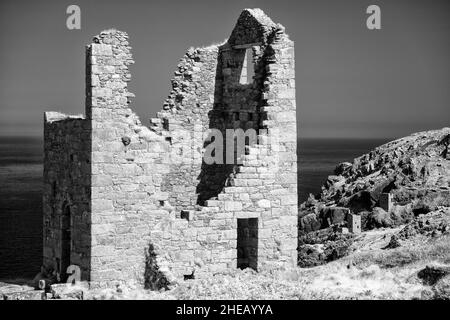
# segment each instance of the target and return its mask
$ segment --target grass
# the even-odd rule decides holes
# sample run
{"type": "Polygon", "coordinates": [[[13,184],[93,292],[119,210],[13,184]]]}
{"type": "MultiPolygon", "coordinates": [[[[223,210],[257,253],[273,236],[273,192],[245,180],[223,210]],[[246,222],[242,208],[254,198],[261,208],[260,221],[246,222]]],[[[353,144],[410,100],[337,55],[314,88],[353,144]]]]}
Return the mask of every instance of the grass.
{"type": "Polygon", "coordinates": [[[450,236],[446,235],[436,240],[422,241],[415,240],[414,242],[405,244],[398,248],[387,250],[374,250],[361,253],[344,258],[344,260],[351,261],[355,266],[364,267],[372,264],[376,264],[382,268],[388,268],[401,267],[418,262],[429,262],[433,261],[445,264],[450,264],[450,236]]]}

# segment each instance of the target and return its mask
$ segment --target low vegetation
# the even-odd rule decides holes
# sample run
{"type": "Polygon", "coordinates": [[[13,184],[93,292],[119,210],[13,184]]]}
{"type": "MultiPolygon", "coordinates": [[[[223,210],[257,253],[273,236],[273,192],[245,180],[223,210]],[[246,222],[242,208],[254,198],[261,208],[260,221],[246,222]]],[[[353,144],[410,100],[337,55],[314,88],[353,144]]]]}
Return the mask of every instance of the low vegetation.
{"type": "Polygon", "coordinates": [[[324,265],[308,268],[298,268],[290,270],[262,271],[257,273],[251,269],[231,271],[227,273],[217,274],[210,278],[188,280],[172,286],[170,290],[152,291],[135,288],[120,288],[88,292],[87,299],[450,299],[450,231],[437,233],[428,228],[428,232],[415,228],[416,232],[411,232],[411,226],[422,224],[416,222],[422,220],[425,226],[433,226],[441,227],[448,224],[450,220],[449,209],[421,216],[415,221],[403,227],[379,229],[365,232],[357,237],[350,248],[351,254],[324,265]],[[389,245],[393,236],[399,243],[393,249],[389,245]],[[435,281],[429,282],[430,274],[435,281]]]}

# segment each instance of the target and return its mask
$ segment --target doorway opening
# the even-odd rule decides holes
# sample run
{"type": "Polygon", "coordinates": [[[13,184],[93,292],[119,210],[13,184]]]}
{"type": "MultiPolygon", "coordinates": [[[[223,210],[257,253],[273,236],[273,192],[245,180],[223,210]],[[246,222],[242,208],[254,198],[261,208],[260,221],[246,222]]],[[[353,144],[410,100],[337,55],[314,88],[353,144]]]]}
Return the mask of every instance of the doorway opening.
{"type": "Polygon", "coordinates": [[[61,281],[65,282],[67,277],[67,269],[70,265],[70,259],[72,243],[71,235],[72,231],[71,214],[70,205],[65,205],[62,212],[61,221],[61,250],[60,271],[61,281]]]}
{"type": "Polygon", "coordinates": [[[257,270],[258,248],[258,218],[249,218],[247,219],[238,219],[237,230],[237,267],[241,269],[250,268],[257,270]]]}

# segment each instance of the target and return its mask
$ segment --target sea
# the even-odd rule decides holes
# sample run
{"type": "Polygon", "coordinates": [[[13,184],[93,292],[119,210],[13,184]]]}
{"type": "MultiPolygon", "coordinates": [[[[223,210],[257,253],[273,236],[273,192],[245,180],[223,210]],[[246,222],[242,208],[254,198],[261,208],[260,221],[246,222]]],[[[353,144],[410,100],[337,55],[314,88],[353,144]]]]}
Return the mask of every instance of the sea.
{"type": "MultiPolygon", "coordinates": [[[[42,258],[42,201],[43,143],[42,139],[30,137],[0,137],[0,279],[21,279],[32,278],[40,269],[42,258]]],[[[319,192],[328,175],[332,174],[336,164],[346,161],[350,161],[359,156],[388,141],[387,140],[371,139],[299,139],[298,144],[299,163],[298,174],[299,201],[305,201],[309,193],[315,194],[319,192]]]]}

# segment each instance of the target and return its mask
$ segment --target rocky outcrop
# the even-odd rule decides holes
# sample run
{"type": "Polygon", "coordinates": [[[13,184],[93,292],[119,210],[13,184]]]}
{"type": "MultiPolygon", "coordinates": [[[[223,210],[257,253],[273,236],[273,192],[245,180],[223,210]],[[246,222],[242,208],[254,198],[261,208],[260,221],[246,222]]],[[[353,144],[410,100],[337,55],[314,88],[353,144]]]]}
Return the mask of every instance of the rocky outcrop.
{"type": "Polygon", "coordinates": [[[331,228],[322,229],[318,231],[311,232],[299,238],[298,259],[298,265],[301,267],[311,267],[321,265],[340,258],[348,254],[349,246],[352,244],[353,234],[345,234],[341,232],[335,227],[329,227],[331,228]]]}
{"type": "MultiPolygon", "coordinates": [[[[438,207],[450,207],[450,155],[448,151],[450,136],[450,128],[417,133],[385,144],[355,159],[353,163],[345,162],[338,165],[322,187],[321,193],[315,196],[310,195],[308,199],[299,206],[299,266],[306,267],[322,264],[345,255],[353,238],[345,235],[331,237],[329,230],[346,230],[346,219],[349,214],[355,214],[361,216],[361,227],[363,231],[379,228],[393,227],[408,223],[408,228],[387,247],[396,247],[399,240],[409,232],[421,232],[432,228],[416,217],[438,209],[438,207]],[[334,251],[334,254],[323,254],[334,251]],[[319,236],[327,233],[327,237],[319,236]],[[331,251],[323,248],[332,248],[331,251]]],[[[445,225],[433,229],[435,233],[444,231],[445,225]]]]}
{"type": "Polygon", "coordinates": [[[450,267],[446,266],[426,266],[424,269],[418,272],[418,277],[423,280],[424,284],[432,285],[436,284],[439,280],[450,274],[450,267]]]}
{"type": "Polygon", "coordinates": [[[406,240],[415,237],[419,235],[424,236],[428,238],[432,237],[433,238],[441,236],[441,235],[450,234],[450,211],[448,208],[445,210],[441,207],[440,210],[424,215],[422,215],[416,218],[401,229],[397,236],[399,240],[406,240]]]}
{"type": "Polygon", "coordinates": [[[326,218],[322,213],[334,207],[341,207],[348,208],[353,213],[361,215],[363,230],[402,224],[411,220],[415,216],[435,210],[439,206],[450,206],[450,156],[447,151],[450,134],[450,128],[417,133],[385,144],[357,158],[351,163],[347,162],[339,164],[335,170],[334,175],[330,175],[323,186],[320,194],[312,196],[299,207],[300,235],[323,228],[326,223],[326,218]],[[389,193],[392,197],[391,205],[387,209],[379,197],[383,193],[389,193]]]}

